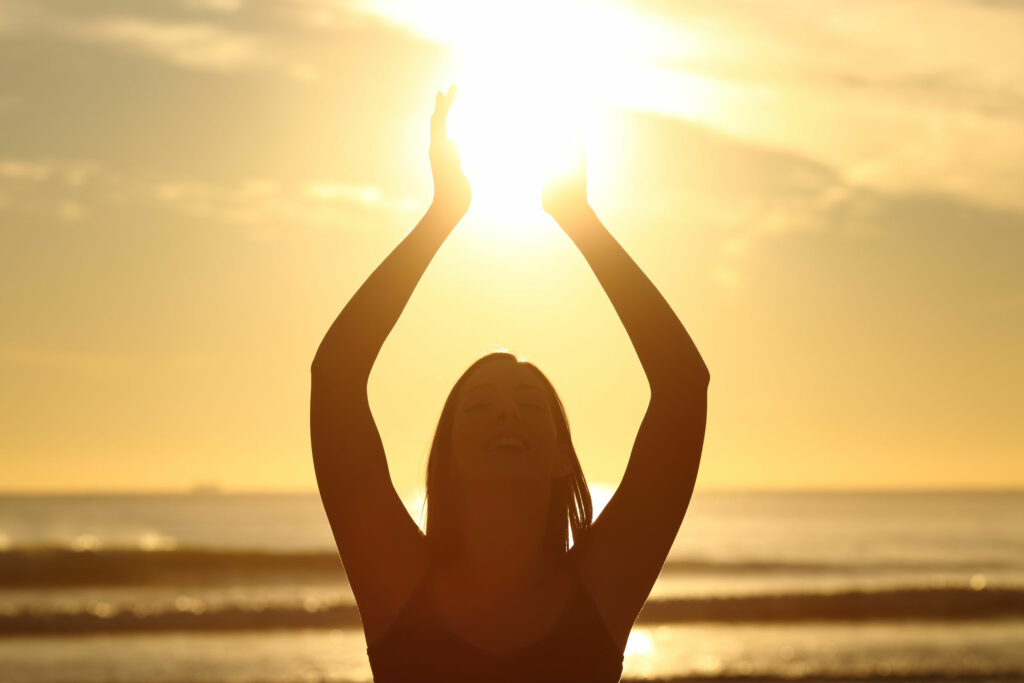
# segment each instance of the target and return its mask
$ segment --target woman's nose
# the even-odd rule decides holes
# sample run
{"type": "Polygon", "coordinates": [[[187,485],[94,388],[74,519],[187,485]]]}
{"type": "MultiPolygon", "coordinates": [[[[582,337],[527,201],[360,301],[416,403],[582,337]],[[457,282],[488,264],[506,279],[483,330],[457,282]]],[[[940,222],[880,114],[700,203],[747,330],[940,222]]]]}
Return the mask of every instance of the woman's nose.
{"type": "Polygon", "coordinates": [[[498,403],[497,417],[499,420],[505,417],[519,419],[519,409],[517,403],[513,400],[505,400],[498,403]]]}

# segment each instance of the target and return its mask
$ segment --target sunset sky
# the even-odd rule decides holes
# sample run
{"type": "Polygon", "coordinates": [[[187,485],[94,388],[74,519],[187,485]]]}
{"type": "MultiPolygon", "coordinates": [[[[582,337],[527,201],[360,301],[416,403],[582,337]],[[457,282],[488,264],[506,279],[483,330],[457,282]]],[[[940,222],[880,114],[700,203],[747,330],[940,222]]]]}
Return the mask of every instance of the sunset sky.
{"type": "Polygon", "coordinates": [[[427,146],[435,91],[459,85],[450,125],[474,190],[474,205],[430,265],[375,365],[368,392],[397,489],[409,500],[422,485],[428,447],[446,394],[467,365],[492,349],[507,348],[541,366],[563,398],[585,474],[596,488],[618,484],[650,394],[641,367],[610,302],[577,249],[540,208],[534,174],[575,113],[587,146],[591,206],[661,291],[692,335],[711,372],[707,432],[697,489],[1004,488],[1024,485],[1024,3],[987,1],[545,2],[490,3],[350,0],[0,1],[0,489],[7,491],[157,491],[214,483],[228,490],[312,490],[315,486],[308,432],[309,365],[327,327],[362,282],[422,216],[432,198],[427,146]]]}

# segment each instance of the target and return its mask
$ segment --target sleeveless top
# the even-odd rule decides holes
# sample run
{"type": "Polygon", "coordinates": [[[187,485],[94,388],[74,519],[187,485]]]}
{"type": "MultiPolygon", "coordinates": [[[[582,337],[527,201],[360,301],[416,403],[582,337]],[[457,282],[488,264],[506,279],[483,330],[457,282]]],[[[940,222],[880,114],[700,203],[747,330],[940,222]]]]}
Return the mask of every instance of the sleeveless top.
{"type": "Polygon", "coordinates": [[[623,654],[612,639],[589,593],[572,564],[569,569],[573,584],[570,598],[554,628],[540,640],[508,652],[492,653],[467,642],[446,628],[434,610],[429,590],[433,569],[431,565],[396,619],[383,636],[366,649],[375,683],[524,683],[617,683],[622,676],[623,654]]]}

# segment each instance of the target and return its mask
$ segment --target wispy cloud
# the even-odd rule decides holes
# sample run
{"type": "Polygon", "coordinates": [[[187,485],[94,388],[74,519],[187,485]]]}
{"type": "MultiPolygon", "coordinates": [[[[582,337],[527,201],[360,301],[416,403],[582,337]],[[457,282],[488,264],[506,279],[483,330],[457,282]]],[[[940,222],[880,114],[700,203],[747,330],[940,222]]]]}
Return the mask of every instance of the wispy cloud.
{"type": "MultiPolygon", "coordinates": [[[[746,142],[790,151],[840,169],[846,182],[884,191],[931,191],[952,193],[995,206],[1024,208],[1024,65],[1024,14],[1016,4],[955,0],[871,0],[827,5],[808,0],[792,0],[782,3],[696,1],[685,3],[667,1],[646,3],[642,12],[621,2],[586,4],[579,11],[601,24],[601,17],[628,18],[607,22],[614,44],[602,43],[588,59],[601,70],[600,94],[609,104],[696,121],[746,142]],[[609,50],[615,59],[605,64],[609,50]]],[[[467,23],[463,3],[442,1],[426,8],[413,0],[364,0],[354,6],[428,39],[464,48],[467,23]]],[[[530,18],[558,16],[557,9],[573,3],[549,3],[523,6],[519,20],[526,32],[545,23],[530,18]]]]}
{"type": "Polygon", "coordinates": [[[306,184],[304,192],[306,196],[312,199],[322,201],[354,201],[367,204],[377,204],[381,199],[379,188],[372,186],[354,186],[325,181],[317,181],[306,184]]]}
{"type": "Polygon", "coordinates": [[[320,69],[307,58],[303,44],[295,42],[287,27],[303,23],[299,10],[290,4],[279,8],[266,8],[242,20],[238,18],[245,6],[243,0],[176,0],[156,15],[150,14],[156,5],[139,6],[137,10],[126,14],[124,6],[68,8],[57,5],[22,6],[6,14],[0,4],[0,31],[19,32],[29,35],[49,34],[67,40],[104,46],[132,55],[148,58],[183,69],[226,75],[250,69],[257,69],[283,74],[298,81],[313,81],[319,77],[320,69]]]}
{"type": "MultiPolygon", "coordinates": [[[[1024,209],[1024,55],[1024,13],[1013,4],[954,0],[874,0],[830,5],[826,12],[817,1],[789,0],[782,5],[751,2],[725,4],[699,0],[691,3],[649,2],[640,10],[620,2],[525,4],[516,16],[517,26],[529,27],[531,17],[564,17],[567,8],[576,8],[617,38],[602,58],[601,92],[610,106],[663,114],[701,124],[755,146],[783,150],[837,169],[843,184],[886,192],[947,192],[994,206],[1024,209]]],[[[227,76],[247,70],[269,71],[297,81],[319,82],[336,68],[307,37],[329,30],[364,26],[397,31],[448,46],[486,34],[466,18],[466,3],[446,1],[425,6],[413,0],[301,0],[280,4],[244,3],[240,0],[178,0],[158,17],[70,13],[56,5],[36,11],[20,5],[16,24],[29,23],[84,41],[187,70],[227,76]]],[[[0,5],[0,25],[11,11],[0,5]]],[[[488,12],[471,7],[472,18],[488,12]]]]}
{"type": "MultiPolygon", "coordinates": [[[[952,193],[990,205],[1024,209],[1024,196],[1018,189],[1024,181],[1024,80],[1024,12],[1008,10],[1006,6],[956,0],[844,3],[823,11],[820,3],[792,0],[783,6],[758,4],[663,3],[658,9],[672,25],[695,24],[705,29],[698,53],[672,64],[674,69],[700,74],[722,85],[699,93],[706,106],[688,111],[663,98],[660,112],[691,118],[746,141],[795,152],[839,169],[847,182],[888,192],[929,191],[952,193]]],[[[667,82],[666,93],[680,91],[667,82]]]]}
{"type": "Polygon", "coordinates": [[[236,12],[242,8],[245,0],[184,0],[184,6],[192,9],[196,9],[228,14],[236,12]]]}
{"type": "Polygon", "coordinates": [[[98,42],[133,51],[185,68],[223,72],[231,72],[242,68],[264,64],[265,52],[254,37],[238,33],[210,24],[198,22],[186,23],[155,21],[134,17],[113,17],[88,21],[75,28],[74,33],[83,40],[98,42]]]}
{"type": "Polygon", "coordinates": [[[77,160],[32,159],[16,158],[0,158],[0,178],[17,181],[38,182],[55,180],[71,187],[78,187],[85,184],[100,171],[100,166],[96,162],[77,160]]]}
{"type": "Polygon", "coordinates": [[[232,186],[190,181],[162,181],[151,186],[151,196],[163,205],[188,215],[217,221],[227,225],[257,229],[286,225],[310,228],[331,228],[346,224],[345,219],[353,210],[405,214],[414,213],[422,208],[423,201],[408,197],[390,197],[377,186],[352,185],[333,181],[317,180],[296,184],[285,184],[270,179],[252,178],[232,186]]]}
{"type": "Polygon", "coordinates": [[[312,179],[287,182],[271,178],[252,177],[231,183],[217,183],[194,179],[149,179],[111,169],[92,161],[43,158],[0,158],[0,208],[8,217],[26,215],[75,222],[94,216],[102,217],[110,210],[128,207],[141,212],[164,211],[242,231],[255,239],[271,239],[285,229],[357,229],[365,221],[353,220],[354,214],[411,216],[425,207],[425,199],[390,195],[379,186],[354,184],[328,179],[312,179]]]}
{"type": "Polygon", "coordinates": [[[2,160],[0,163],[0,177],[22,180],[35,181],[41,181],[49,178],[52,170],[50,164],[43,162],[31,162],[16,160],[2,160]]]}

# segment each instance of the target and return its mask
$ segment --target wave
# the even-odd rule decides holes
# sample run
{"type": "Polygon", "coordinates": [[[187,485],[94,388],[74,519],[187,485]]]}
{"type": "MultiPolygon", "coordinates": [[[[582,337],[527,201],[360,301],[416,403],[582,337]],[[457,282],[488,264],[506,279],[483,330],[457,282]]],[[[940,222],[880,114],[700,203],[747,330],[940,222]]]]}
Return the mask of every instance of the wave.
{"type": "MultiPolygon", "coordinates": [[[[952,620],[1024,617],[1024,590],[998,589],[923,589],[831,593],[650,600],[639,614],[638,624],[675,624],[701,622],[739,623],[777,623],[817,621],[952,620]]],[[[356,605],[322,601],[310,601],[272,606],[256,603],[215,606],[199,599],[182,597],[158,611],[146,606],[118,607],[108,603],[92,603],[84,610],[46,612],[30,607],[0,615],[0,636],[114,632],[255,630],[313,628],[360,628],[361,623],[356,605]]]]}
{"type": "Polygon", "coordinates": [[[865,621],[870,620],[950,620],[1024,617],[1024,589],[976,589],[949,588],[941,589],[911,588],[903,589],[762,595],[672,599],[648,601],[639,615],[640,623],[719,622],[865,621]]]}
{"type": "Polygon", "coordinates": [[[791,573],[796,574],[850,574],[916,572],[948,572],[973,573],[989,571],[1012,570],[1024,572],[1024,563],[994,560],[984,561],[956,561],[944,559],[941,563],[921,561],[859,560],[854,562],[802,561],[790,561],[759,559],[728,559],[675,558],[665,561],[662,572],[729,574],[791,573]]]}
{"type": "Polygon", "coordinates": [[[60,547],[0,551],[0,588],[42,588],[100,586],[189,585],[262,583],[346,580],[343,566],[337,553],[313,552],[278,553],[259,551],[223,551],[199,549],[181,549],[144,551],[132,549],[77,550],[60,547]]]}
{"type": "MultiPolygon", "coordinates": [[[[136,548],[75,549],[64,547],[32,547],[0,551],[0,588],[44,588],[98,586],[177,585],[208,585],[291,582],[333,582],[346,580],[344,569],[337,552],[311,551],[307,552],[231,551],[196,548],[140,550],[136,548]]],[[[752,560],[741,559],[731,560],[688,558],[672,558],[663,566],[663,573],[731,575],[758,574],[860,574],[874,572],[954,572],[971,573],[1006,569],[1024,572],[1024,565],[991,562],[981,565],[974,563],[944,563],[940,566],[926,563],[890,563],[884,562],[851,564],[752,560]]]]}

